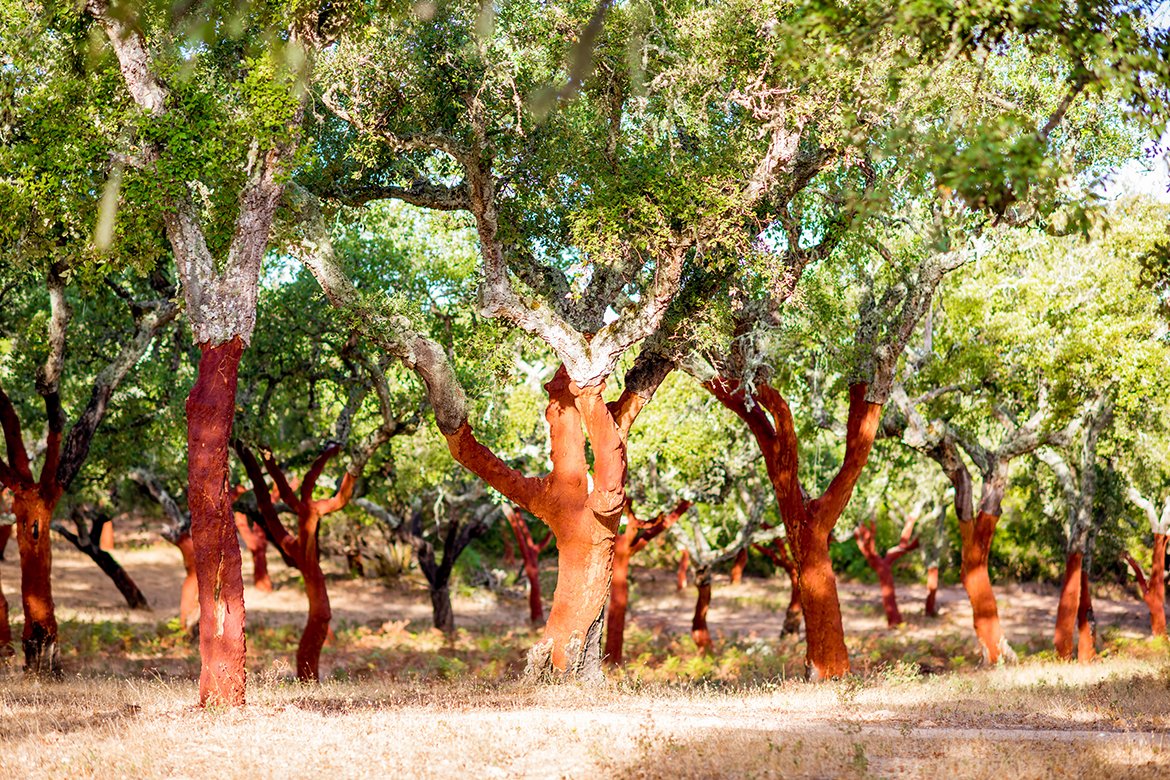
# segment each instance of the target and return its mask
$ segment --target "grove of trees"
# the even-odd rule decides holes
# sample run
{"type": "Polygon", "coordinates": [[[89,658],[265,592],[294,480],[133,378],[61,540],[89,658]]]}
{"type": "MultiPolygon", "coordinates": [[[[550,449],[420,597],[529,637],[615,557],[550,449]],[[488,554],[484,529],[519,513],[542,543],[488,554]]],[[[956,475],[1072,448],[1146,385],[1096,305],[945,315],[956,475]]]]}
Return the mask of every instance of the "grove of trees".
{"type": "MultiPolygon", "coordinates": [[[[843,677],[851,668],[836,581],[849,559],[878,573],[890,626],[900,623],[893,564],[922,544],[922,570],[961,581],[973,607],[973,638],[988,665],[1011,661],[992,585],[1006,575],[1061,583],[1053,649],[1087,663],[1095,650],[1090,585],[1134,570],[1156,634],[1165,634],[1165,556],[1170,507],[1170,430],[1161,372],[1169,357],[1167,205],[1118,193],[1117,169],[1154,152],[1168,120],[1170,36],[1152,3],[891,3],[760,0],[326,2],[266,0],[220,2],[0,0],[0,428],[0,553],[10,525],[19,545],[23,667],[32,675],[60,675],[59,641],[50,580],[52,528],[105,562],[95,540],[114,507],[163,515],[190,568],[184,618],[198,614],[201,704],[243,705],[247,689],[241,535],[262,580],[264,555],[279,554],[301,574],[307,602],[295,673],[314,683],[332,621],[324,558],[343,555],[355,574],[374,565],[376,545],[407,544],[428,581],[436,629],[456,630],[449,588],[460,555],[481,542],[519,549],[541,638],[526,658],[532,678],[597,683],[621,660],[632,557],[661,548],[685,555],[698,590],[692,638],[706,650],[713,569],[761,551],[793,578],[786,631],[803,630],[809,679],[843,677]],[[540,600],[537,556],[555,547],[557,580],[547,621],[540,600]]],[[[5,601],[0,643],[11,641],[5,601]]]]}

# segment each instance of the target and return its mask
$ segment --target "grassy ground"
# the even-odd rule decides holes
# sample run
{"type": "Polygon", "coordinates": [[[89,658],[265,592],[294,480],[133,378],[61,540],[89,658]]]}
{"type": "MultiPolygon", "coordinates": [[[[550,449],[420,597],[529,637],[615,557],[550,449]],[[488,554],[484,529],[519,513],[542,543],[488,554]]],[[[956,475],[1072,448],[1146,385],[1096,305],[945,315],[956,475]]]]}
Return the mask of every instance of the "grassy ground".
{"type": "Polygon", "coordinates": [[[626,680],[594,692],[570,686],[530,688],[517,681],[486,682],[468,674],[417,682],[328,682],[317,688],[301,687],[275,675],[254,675],[248,705],[239,711],[194,709],[194,683],[82,677],[58,683],[30,683],[10,674],[0,692],[0,778],[307,777],[731,778],[919,777],[1106,778],[1170,776],[1170,696],[1166,663],[1117,658],[1085,667],[1036,662],[1009,669],[925,676],[902,664],[847,681],[819,684],[774,680],[743,685],[710,680],[675,684],[626,680]]]}
{"type": "Polygon", "coordinates": [[[925,619],[912,598],[906,627],[884,629],[872,587],[844,584],[842,592],[854,678],[812,685],[802,682],[804,644],[798,638],[776,638],[787,594],[768,581],[721,588],[712,610],[717,639],[712,655],[697,654],[685,629],[693,596],[640,573],[634,625],[627,633],[626,664],[601,690],[529,686],[520,679],[524,655],[539,633],[523,626],[526,606],[471,591],[456,600],[461,630],[449,639],[427,628],[426,596],[416,583],[386,589],[373,582],[331,581],[337,621],[321,662],[328,679],[318,688],[292,682],[290,664],[303,620],[303,591],[277,568],[277,592],[249,595],[249,704],[240,711],[195,708],[199,655],[171,618],[180,570],[158,557],[165,547],[123,552],[149,587],[154,613],[128,612],[102,579],[65,551],[55,562],[65,682],[24,681],[15,662],[0,666],[0,778],[295,778],[299,777],[644,778],[1050,778],[1170,777],[1170,662],[1166,644],[1140,638],[1141,613],[1125,603],[1103,606],[1101,657],[1085,667],[1051,660],[1051,595],[1009,589],[1001,595],[1001,609],[1023,662],[1015,667],[979,671],[964,600],[955,596],[940,619],[925,619]]]}

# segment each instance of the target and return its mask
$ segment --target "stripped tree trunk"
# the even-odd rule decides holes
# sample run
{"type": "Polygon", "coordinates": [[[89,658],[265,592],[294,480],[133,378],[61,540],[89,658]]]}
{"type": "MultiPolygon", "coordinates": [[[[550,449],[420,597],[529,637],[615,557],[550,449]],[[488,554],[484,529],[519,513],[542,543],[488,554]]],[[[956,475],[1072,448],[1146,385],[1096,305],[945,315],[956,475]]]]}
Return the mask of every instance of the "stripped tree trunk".
{"type": "MultiPolygon", "coordinates": [[[[295,491],[269,451],[262,452],[264,468],[271,477],[281,498],[298,517],[297,535],[289,532],[280,521],[259,464],[248,448],[237,440],[235,448],[253,486],[253,491],[267,531],[301,573],[308,602],[308,614],[296,655],[297,678],[303,682],[319,682],[319,666],[321,650],[329,634],[332,613],[324,574],[321,568],[318,541],[320,522],[323,517],[344,508],[349,502],[358,475],[347,470],[335,495],[327,499],[314,500],[312,496],[318,480],[329,460],[341,450],[336,443],[326,447],[313,463],[299,487],[299,492],[295,491]]],[[[232,540],[236,540],[233,527],[232,540]]]]}
{"type": "Polygon", "coordinates": [[[1166,636],[1165,591],[1165,561],[1167,546],[1167,533],[1170,529],[1170,500],[1165,501],[1160,516],[1152,501],[1145,499],[1136,488],[1130,487],[1127,492],[1127,497],[1144,511],[1149,522],[1153,538],[1151,575],[1147,583],[1141,567],[1133,557],[1127,554],[1126,558],[1133,570],[1143,599],[1150,611],[1151,631],[1153,636],[1166,636]]]}
{"type": "Polygon", "coordinates": [[[1154,536],[1152,555],[1152,566],[1149,580],[1147,581],[1140,565],[1132,556],[1127,554],[1126,560],[1134,572],[1141,595],[1150,612],[1151,636],[1167,636],[1165,606],[1165,585],[1164,566],[1167,544],[1167,534],[1159,533],[1154,536]]]}
{"type": "MultiPolygon", "coordinates": [[[[11,512],[10,491],[6,488],[0,487],[0,561],[4,561],[4,552],[10,537],[15,517],[11,512]]],[[[3,592],[2,579],[0,579],[0,658],[13,656],[15,651],[9,618],[9,611],[8,604],[3,592]]]]}
{"type": "Polygon", "coordinates": [[[606,638],[604,653],[605,660],[612,665],[621,665],[629,594],[628,571],[631,558],[657,536],[670,528],[693,504],[689,501],[680,501],[672,511],[660,513],[651,523],[643,523],[634,514],[631,500],[627,498],[625,512],[627,520],[625,531],[616,538],[609,604],[607,615],[606,638]]]}
{"type": "Polygon", "coordinates": [[[544,624],[543,604],[539,577],[539,555],[554,538],[550,529],[539,543],[534,541],[526,523],[518,508],[505,504],[502,509],[516,538],[529,588],[530,623],[535,626],[544,624]]]}
{"type": "Polygon", "coordinates": [[[689,566],[689,551],[683,550],[680,555],[679,561],[677,569],[676,590],[680,592],[685,589],[687,582],[687,574],[689,566]]]}
{"type": "Polygon", "coordinates": [[[239,533],[251,555],[253,564],[253,579],[255,587],[260,591],[266,593],[271,592],[273,588],[271,580],[267,567],[267,539],[266,534],[251,527],[246,514],[242,512],[234,512],[235,523],[239,533]]]}
{"type": "Polygon", "coordinates": [[[867,384],[861,383],[849,386],[850,404],[846,435],[846,454],[838,473],[820,498],[808,501],[803,495],[797,474],[799,446],[790,409],[782,396],[765,381],[757,379],[755,402],[749,410],[744,390],[737,381],[718,378],[705,385],[723,404],[746,422],[765,457],[766,468],[779,506],[798,571],[798,581],[806,628],[806,669],[810,679],[825,679],[848,675],[849,663],[836,585],[828,549],[830,535],[852,494],[853,489],[867,461],[877,430],[882,405],[866,401],[867,384]]]}
{"type": "Polygon", "coordinates": [[[924,612],[927,617],[937,617],[939,613],[937,603],[938,578],[940,565],[946,545],[946,531],[945,522],[947,510],[947,501],[939,501],[939,509],[934,531],[924,548],[923,555],[927,571],[927,595],[925,603],[924,612]]]}
{"type": "Polygon", "coordinates": [[[710,566],[696,566],[695,579],[697,591],[697,600],[692,622],[692,637],[699,651],[704,654],[709,653],[712,645],[707,622],[707,616],[711,598],[711,591],[712,579],[710,566]]]}
{"type": "Polygon", "coordinates": [[[859,548],[869,564],[877,574],[881,590],[883,607],[889,627],[894,627],[904,622],[897,604],[895,585],[893,574],[893,564],[901,557],[919,547],[919,539],[911,539],[918,516],[916,511],[908,519],[903,529],[899,544],[887,551],[884,556],[878,556],[875,545],[876,529],[873,517],[867,524],[859,525],[854,534],[859,548]]]}
{"type": "Polygon", "coordinates": [[[733,563],[730,575],[730,584],[734,585],[741,583],[744,570],[748,561],[748,549],[744,547],[737,555],[733,563]]]}
{"type": "Polygon", "coordinates": [[[181,553],[186,573],[181,589],[179,620],[184,631],[190,633],[196,631],[199,615],[198,589],[194,558],[194,549],[190,533],[190,515],[182,513],[174,499],[158,479],[144,470],[138,469],[131,471],[128,476],[145,492],[160,504],[172,524],[164,527],[161,534],[165,540],[176,546],[181,553]]]}

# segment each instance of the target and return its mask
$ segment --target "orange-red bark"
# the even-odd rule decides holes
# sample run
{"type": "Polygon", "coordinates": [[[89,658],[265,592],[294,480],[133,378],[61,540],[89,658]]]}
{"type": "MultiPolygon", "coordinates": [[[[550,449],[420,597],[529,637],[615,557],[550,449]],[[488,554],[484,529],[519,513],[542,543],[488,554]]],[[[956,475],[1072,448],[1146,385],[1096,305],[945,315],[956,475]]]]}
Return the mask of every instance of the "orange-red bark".
{"type": "Polygon", "coordinates": [[[549,426],[552,472],[541,478],[528,477],[504,464],[501,459],[477,441],[467,422],[445,436],[455,459],[515,503],[546,523],[556,537],[558,556],[558,580],[541,646],[548,649],[552,668],[596,679],[601,675],[601,625],[609,593],[615,538],[625,500],[626,440],[630,427],[648,399],[628,388],[617,401],[606,404],[602,398],[605,382],[583,388],[571,381],[563,364],[545,388],[549,399],[545,415],[549,426]],[[593,454],[592,484],[590,488],[585,431],[593,454]]]}
{"type": "Polygon", "coordinates": [[[181,594],[179,616],[180,623],[185,630],[191,630],[195,622],[199,605],[199,591],[195,564],[194,545],[189,531],[181,534],[174,542],[180,551],[183,559],[186,573],[181,588],[181,594]]]}
{"type": "Polygon", "coordinates": [[[938,567],[930,567],[927,572],[927,583],[928,593],[926,598],[924,611],[926,616],[931,617],[938,617],[937,601],[938,579],[939,570],[938,567]]]}
{"type": "Polygon", "coordinates": [[[972,605],[974,627],[987,663],[997,663],[1004,637],[988,572],[988,566],[991,542],[1000,516],[981,511],[971,522],[959,522],[962,542],[961,578],[972,605]]]}
{"type": "Polygon", "coordinates": [[[1126,559],[1133,570],[1143,599],[1150,612],[1151,632],[1152,636],[1166,636],[1165,591],[1164,566],[1167,544],[1167,534],[1155,533],[1152,554],[1152,568],[1148,582],[1140,565],[1133,557],[1127,554],[1126,559]]]}
{"type": "Polygon", "coordinates": [[[645,547],[651,540],[670,528],[689,508],[693,502],[681,500],[670,513],[660,513],[651,523],[643,523],[634,514],[631,500],[626,501],[626,528],[615,542],[609,606],[607,613],[606,640],[604,654],[607,663],[621,665],[629,594],[628,575],[629,564],[632,556],[645,547]]]}
{"type": "Polygon", "coordinates": [[[835,579],[828,550],[829,538],[836,523],[851,497],[853,489],[868,459],[878,427],[881,405],[865,402],[866,384],[856,384],[849,387],[850,403],[847,423],[845,457],[836,475],[823,495],[813,500],[805,500],[798,477],[799,443],[790,409],[781,395],[766,382],[758,381],[756,401],[749,410],[742,386],[734,380],[716,379],[705,385],[717,398],[746,422],[763,454],[766,467],[799,571],[799,584],[806,625],[806,667],[811,678],[823,679],[848,675],[849,664],[835,579]]]}
{"type": "Polygon", "coordinates": [[[889,627],[894,627],[904,622],[897,604],[893,568],[893,564],[901,557],[919,546],[919,539],[910,539],[917,517],[911,517],[905,525],[898,545],[890,549],[883,557],[877,554],[875,543],[876,535],[875,521],[871,519],[868,524],[860,524],[855,532],[855,538],[861,551],[869,564],[878,576],[882,597],[883,607],[889,627]]]}
{"type": "MultiPolygon", "coordinates": [[[[15,652],[13,645],[13,640],[9,618],[9,610],[7,601],[3,593],[2,582],[0,580],[0,658],[13,656],[15,652]]],[[[3,560],[5,550],[12,531],[12,525],[0,525],[0,560],[3,560]]],[[[0,486],[0,513],[11,513],[11,506],[10,491],[6,488],[0,486]]]]}
{"type": "Polygon", "coordinates": [[[267,548],[267,539],[263,531],[250,527],[247,516],[240,512],[235,512],[234,517],[237,529],[251,555],[253,563],[253,578],[255,587],[262,592],[271,592],[273,588],[270,576],[268,572],[266,552],[267,548]]]}
{"type": "Polygon", "coordinates": [[[1071,660],[1075,649],[1079,663],[1088,663],[1095,656],[1095,636],[1087,571],[1083,567],[1083,554],[1078,551],[1068,554],[1057,614],[1055,632],[1055,646],[1058,657],[1064,660],[1071,660]]]}
{"type": "Polygon", "coordinates": [[[341,450],[337,444],[328,447],[317,457],[299,486],[299,491],[295,490],[270,453],[264,453],[263,462],[281,498],[298,517],[297,535],[293,535],[280,522],[256,460],[242,444],[237,442],[236,448],[250,478],[261,514],[274,540],[296,565],[302,576],[308,602],[308,615],[296,655],[298,680],[318,683],[321,650],[330,632],[331,610],[325,577],[320,565],[318,537],[320,519],[345,507],[352,496],[355,479],[347,470],[335,495],[326,499],[313,499],[312,495],[318,480],[329,460],[341,450]]]}
{"type": "Polygon", "coordinates": [[[234,415],[238,368],[244,345],[238,336],[230,341],[216,346],[202,343],[198,377],[187,399],[189,487],[188,496],[200,608],[199,636],[202,667],[200,679],[200,704],[244,705],[246,680],[244,603],[240,553],[228,489],[228,452],[234,415]]]}
{"type": "Polygon", "coordinates": [[[741,584],[743,573],[748,561],[748,549],[745,547],[739,551],[732,565],[730,576],[730,584],[741,584]]]}
{"type": "Polygon", "coordinates": [[[534,625],[541,625],[544,621],[542,596],[539,578],[539,556],[554,537],[550,529],[540,542],[535,542],[519,510],[506,504],[503,511],[517,540],[517,545],[521,555],[529,588],[530,622],[534,625]]]}
{"type": "Polygon", "coordinates": [[[696,568],[695,580],[698,593],[695,610],[692,621],[692,637],[699,651],[705,654],[710,652],[712,644],[707,622],[707,616],[711,598],[711,573],[709,567],[696,568]]]}
{"type": "Polygon", "coordinates": [[[677,571],[677,575],[676,590],[681,591],[685,589],[687,581],[687,573],[689,566],[689,552],[684,549],[680,555],[677,571]]]}

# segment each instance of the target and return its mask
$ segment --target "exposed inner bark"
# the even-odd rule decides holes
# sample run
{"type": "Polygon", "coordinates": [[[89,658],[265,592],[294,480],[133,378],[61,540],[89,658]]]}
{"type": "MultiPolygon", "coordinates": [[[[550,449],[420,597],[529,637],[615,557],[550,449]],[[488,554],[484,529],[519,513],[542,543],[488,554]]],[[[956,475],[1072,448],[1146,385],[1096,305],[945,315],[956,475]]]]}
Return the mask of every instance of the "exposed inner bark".
{"type": "MultiPolygon", "coordinates": [[[[9,618],[8,604],[3,592],[2,579],[0,579],[0,658],[9,657],[15,654],[9,618]]],[[[4,517],[0,517],[0,521],[6,524],[0,524],[0,561],[4,561],[4,554],[13,526],[7,522],[16,520],[11,514],[11,501],[9,497],[10,493],[7,488],[0,488],[0,515],[7,515],[4,517]]]]}
{"type": "Polygon", "coordinates": [[[506,504],[501,508],[516,538],[529,588],[530,622],[534,625],[540,625],[544,623],[543,603],[539,578],[539,555],[554,538],[550,529],[538,543],[534,541],[526,523],[519,510],[506,504]]]}
{"type": "Polygon", "coordinates": [[[689,552],[684,549],[680,555],[677,571],[676,591],[681,591],[685,589],[687,582],[687,574],[689,566],[689,552]]]}
{"type": "Polygon", "coordinates": [[[628,570],[631,557],[641,550],[653,539],[671,527],[690,508],[692,501],[680,501],[672,511],[660,513],[651,523],[642,523],[633,512],[632,502],[627,498],[625,513],[627,519],[625,531],[618,536],[615,542],[609,606],[607,613],[606,639],[604,653],[605,660],[612,665],[621,665],[629,595],[628,570]]]}
{"type": "Polygon", "coordinates": [[[546,523],[557,539],[559,573],[553,603],[540,645],[530,655],[530,672],[536,676],[564,675],[592,683],[602,680],[600,637],[604,609],[608,600],[615,536],[625,502],[626,440],[631,425],[666,373],[661,373],[649,387],[629,381],[620,399],[607,405],[602,399],[605,382],[582,388],[572,381],[563,364],[545,387],[549,400],[545,415],[550,429],[550,456],[554,469],[543,478],[528,477],[509,467],[476,440],[466,421],[454,432],[444,432],[455,459],[515,503],[546,523]],[[586,430],[593,454],[593,485],[589,487],[589,467],[586,457],[586,430]]]}
{"type": "MultiPolygon", "coordinates": [[[[267,567],[267,535],[261,527],[254,528],[249,522],[249,517],[245,512],[235,511],[234,516],[237,529],[252,558],[253,564],[253,578],[254,586],[260,591],[266,593],[271,592],[273,588],[267,567]]],[[[238,485],[230,492],[233,503],[249,489],[243,485],[238,485]]]]}
{"type": "Polygon", "coordinates": [[[712,644],[707,622],[707,616],[711,598],[711,567],[696,567],[695,580],[697,591],[696,605],[692,621],[692,637],[699,651],[705,654],[710,652],[712,644]]]}
{"type": "Polygon", "coordinates": [[[263,522],[275,542],[301,573],[308,602],[308,614],[296,655],[297,679],[306,682],[319,682],[319,664],[321,650],[330,632],[331,610],[325,577],[320,565],[318,538],[321,518],[346,507],[352,495],[356,477],[347,470],[334,496],[326,499],[312,499],[313,491],[328,461],[341,450],[338,444],[329,445],[314,461],[296,492],[270,452],[262,452],[264,468],[270,476],[280,497],[298,517],[296,536],[289,532],[280,521],[259,464],[248,448],[237,440],[234,447],[250,479],[263,522]]]}
{"type": "Polygon", "coordinates": [[[1082,664],[1088,664],[1095,655],[1096,645],[1096,624],[1091,604],[1091,596],[1089,586],[1089,573],[1087,567],[1082,567],[1081,578],[1080,596],[1077,613],[1078,635],[1078,661],[1082,664]]]}
{"type": "Polygon", "coordinates": [[[737,555],[733,563],[730,575],[730,584],[739,584],[741,583],[744,570],[748,561],[748,548],[743,548],[737,555]]]}
{"type": "Polygon", "coordinates": [[[937,617],[939,613],[937,605],[938,576],[939,570],[936,565],[928,569],[927,574],[927,587],[928,591],[925,603],[924,612],[927,617],[937,617]]]}
{"type": "Polygon", "coordinates": [[[855,485],[868,459],[877,431],[882,405],[866,401],[867,384],[851,384],[849,414],[846,426],[846,454],[839,471],[821,498],[807,500],[798,479],[799,446],[790,409],[782,396],[765,381],[757,378],[755,403],[749,408],[744,389],[737,380],[717,378],[704,384],[723,404],[746,422],[763,454],[769,479],[773,488],[798,570],[798,580],[805,617],[807,649],[806,666],[810,679],[824,679],[845,676],[850,670],[835,579],[828,550],[829,538],[837,521],[847,505],[855,485]]]}
{"type": "Polygon", "coordinates": [[[199,637],[201,661],[200,703],[244,706],[246,681],[244,600],[240,552],[228,488],[228,455],[234,412],[239,363],[244,347],[243,339],[238,337],[217,346],[203,344],[197,379],[187,399],[189,485],[188,499],[199,599],[199,637]]]}
{"type": "Polygon", "coordinates": [[[961,578],[973,608],[973,621],[985,664],[996,664],[1001,656],[1006,656],[1008,660],[1014,660],[1014,654],[1006,644],[988,571],[988,565],[991,543],[1000,515],[981,511],[971,522],[960,522],[960,531],[962,539],[961,578]]]}
{"type": "Polygon", "coordinates": [[[869,564],[877,574],[881,590],[883,607],[889,627],[894,627],[904,622],[897,604],[893,568],[893,564],[901,557],[919,547],[919,539],[911,539],[918,517],[912,513],[903,529],[899,544],[887,551],[885,555],[878,556],[875,545],[876,534],[875,521],[871,518],[868,524],[859,525],[854,535],[860,549],[869,564]]]}
{"type": "Polygon", "coordinates": [[[1126,554],[1126,559],[1133,570],[1143,600],[1150,610],[1151,636],[1166,636],[1165,591],[1165,581],[1164,566],[1167,544],[1167,534],[1155,532],[1152,553],[1152,566],[1149,581],[1145,578],[1141,565],[1130,555],[1126,554]]]}

